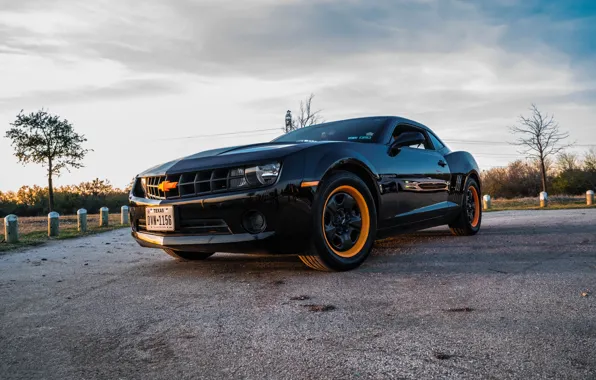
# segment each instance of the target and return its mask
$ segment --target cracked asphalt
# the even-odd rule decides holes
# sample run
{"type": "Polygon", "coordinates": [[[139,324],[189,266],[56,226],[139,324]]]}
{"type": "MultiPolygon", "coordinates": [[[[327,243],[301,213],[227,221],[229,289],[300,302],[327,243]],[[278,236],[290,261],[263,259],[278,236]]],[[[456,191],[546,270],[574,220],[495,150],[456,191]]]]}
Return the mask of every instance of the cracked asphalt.
{"type": "Polygon", "coordinates": [[[221,378],[272,379],[546,379],[596,379],[596,210],[572,210],[496,212],[485,214],[481,233],[473,237],[452,237],[444,227],[378,242],[372,256],[360,269],[345,273],[321,273],[307,269],[294,257],[218,254],[204,262],[176,262],[160,251],[139,248],[125,229],[79,239],[53,242],[42,247],[0,255],[0,379],[217,379],[221,378]]]}

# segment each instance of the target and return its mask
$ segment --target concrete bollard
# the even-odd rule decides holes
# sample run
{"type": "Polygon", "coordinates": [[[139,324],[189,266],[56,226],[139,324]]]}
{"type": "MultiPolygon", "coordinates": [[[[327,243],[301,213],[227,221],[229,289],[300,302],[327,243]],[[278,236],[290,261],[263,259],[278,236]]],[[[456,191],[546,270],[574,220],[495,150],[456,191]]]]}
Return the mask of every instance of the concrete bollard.
{"type": "Polygon", "coordinates": [[[490,195],[484,195],[483,198],[483,206],[484,210],[490,209],[491,207],[491,199],[490,195]]]}
{"type": "Polygon", "coordinates": [[[106,227],[108,226],[109,216],[109,209],[106,207],[102,207],[100,210],[100,227],[106,227]]]}
{"type": "Polygon", "coordinates": [[[588,190],[586,193],[586,201],[587,205],[593,205],[594,203],[594,191],[592,190],[588,190]]]}
{"type": "Polygon", "coordinates": [[[121,209],[121,224],[124,225],[128,225],[129,223],[129,210],[128,206],[122,206],[121,209]]]}
{"type": "Polygon", "coordinates": [[[84,234],[87,230],[87,210],[83,208],[77,211],[77,221],[78,231],[84,234]]]}
{"type": "Polygon", "coordinates": [[[4,238],[7,243],[17,243],[19,238],[18,233],[18,216],[11,214],[4,217],[4,238]]]}
{"type": "Polygon", "coordinates": [[[56,212],[50,212],[48,215],[48,236],[51,237],[55,237],[59,235],[59,214],[56,212]]]}
{"type": "Polygon", "coordinates": [[[548,197],[547,193],[543,191],[543,192],[540,193],[540,207],[547,207],[548,205],[548,197]]]}

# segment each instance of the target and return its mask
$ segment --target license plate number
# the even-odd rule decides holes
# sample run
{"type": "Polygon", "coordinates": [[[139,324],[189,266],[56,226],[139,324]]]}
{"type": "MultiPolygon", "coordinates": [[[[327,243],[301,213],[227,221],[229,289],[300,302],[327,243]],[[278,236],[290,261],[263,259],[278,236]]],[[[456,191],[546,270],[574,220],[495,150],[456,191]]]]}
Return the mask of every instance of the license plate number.
{"type": "Polygon", "coordinates": [[[146,226],[148,231],[175,231],[174,208],[170,206],[168,207],[146,207],[146,226]]]}

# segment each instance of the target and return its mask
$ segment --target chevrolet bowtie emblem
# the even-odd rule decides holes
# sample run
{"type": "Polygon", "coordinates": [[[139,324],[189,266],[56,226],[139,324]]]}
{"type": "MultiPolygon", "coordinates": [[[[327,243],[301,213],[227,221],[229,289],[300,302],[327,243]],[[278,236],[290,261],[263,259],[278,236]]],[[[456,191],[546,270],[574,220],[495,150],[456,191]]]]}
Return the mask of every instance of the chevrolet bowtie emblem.
{"type": "Polygon", "coordinates": [[[174,182],[164,181],[165,182],[161,182],[158,186],[158,189],[164,192],[168,192],[171,190],[176,188],[178,184],[178,182],[174,182]]]}

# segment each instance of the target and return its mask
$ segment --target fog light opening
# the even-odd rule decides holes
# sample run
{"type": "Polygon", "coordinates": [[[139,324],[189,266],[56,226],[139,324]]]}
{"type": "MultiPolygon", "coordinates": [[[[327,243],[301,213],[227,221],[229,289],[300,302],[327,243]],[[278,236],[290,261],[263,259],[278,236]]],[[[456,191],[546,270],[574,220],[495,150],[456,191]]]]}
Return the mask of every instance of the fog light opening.
{"type": "Polygon", "coordinates": [[[265,217],[261,212],[254,210],[253,211],[249,211],[245,213],[242,219],[242,224],[245,230],[252,234],[257,234],[263,232],[266,226],[266,222],[265,217]]]}

